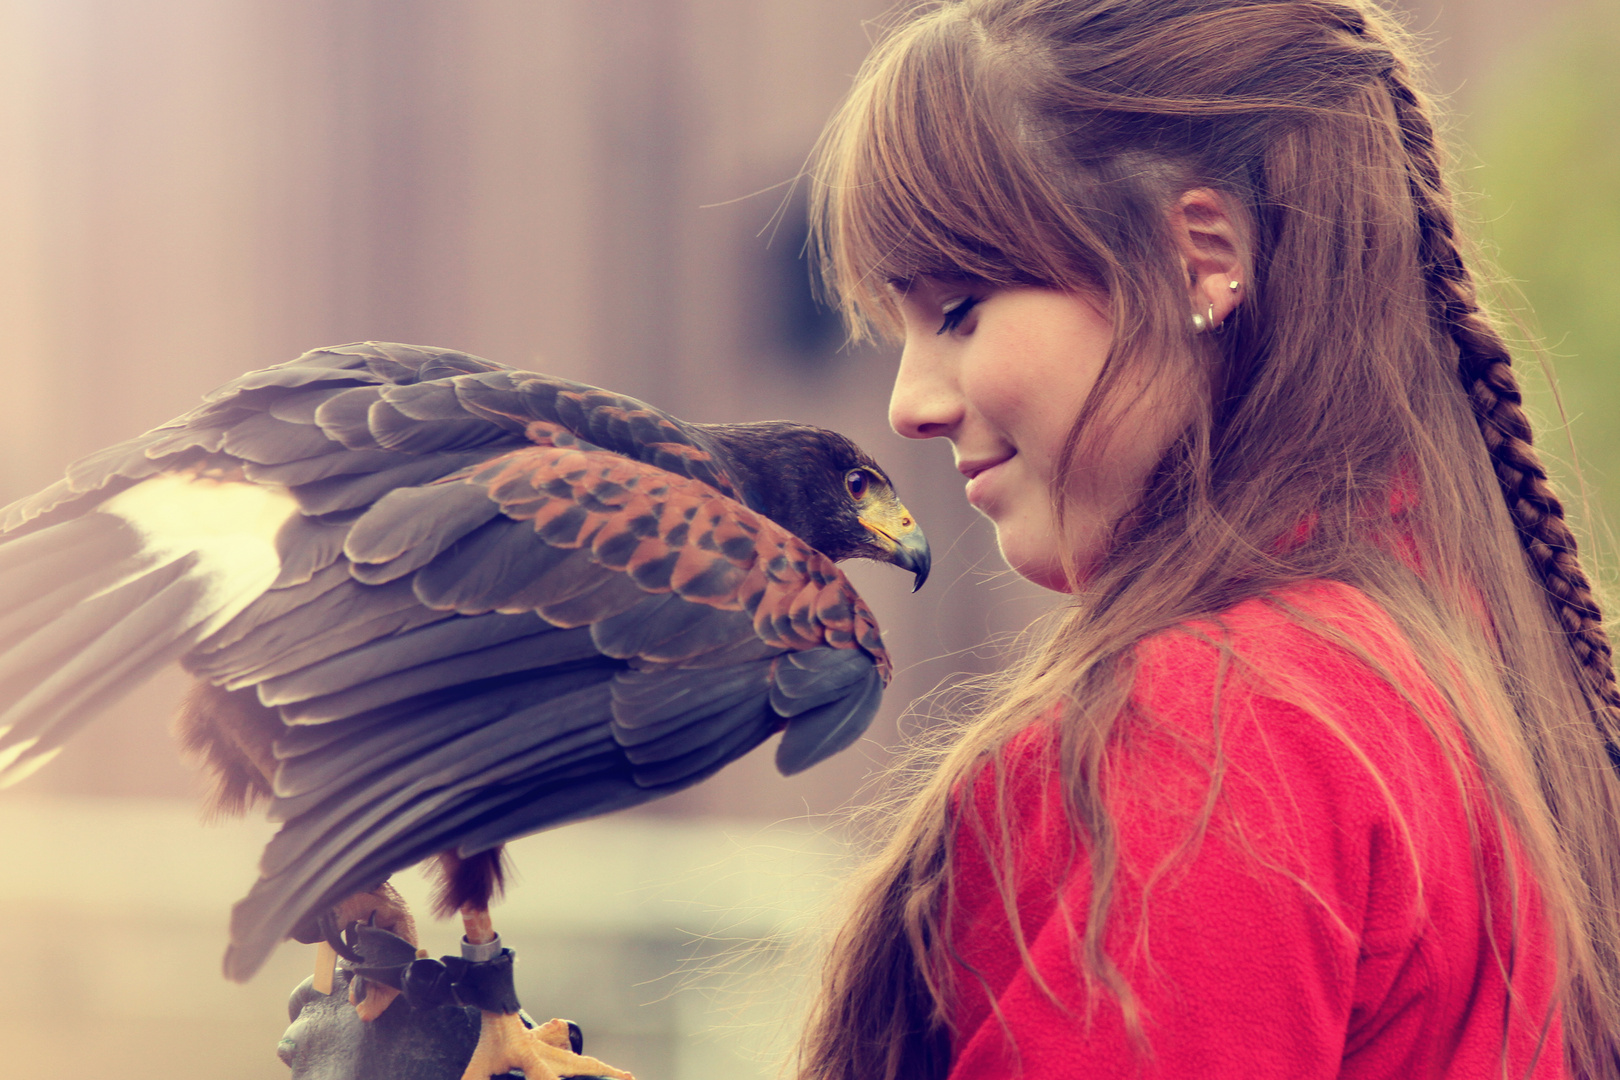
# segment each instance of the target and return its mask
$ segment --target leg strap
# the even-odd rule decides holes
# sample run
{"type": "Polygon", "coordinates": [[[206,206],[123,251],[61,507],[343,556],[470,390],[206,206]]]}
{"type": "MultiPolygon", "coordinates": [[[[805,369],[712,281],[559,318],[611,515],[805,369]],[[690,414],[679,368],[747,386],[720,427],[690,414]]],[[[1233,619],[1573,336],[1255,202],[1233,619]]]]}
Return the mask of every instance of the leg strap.
{"type": "Polygon", "coordinates": [[[403,938],[375,927],[355,926],[352,946],[365,960],[353,968],[356,975],[399,989],[414,1008],[430,1008],[445,1005],[473,1006],[487,1012],[508,1014],[521,1011],[513,980],[514,951],[503,947],[489,959],[473,960],[448,955],[439,960],[416,957],[416,948],[403,938]]]}

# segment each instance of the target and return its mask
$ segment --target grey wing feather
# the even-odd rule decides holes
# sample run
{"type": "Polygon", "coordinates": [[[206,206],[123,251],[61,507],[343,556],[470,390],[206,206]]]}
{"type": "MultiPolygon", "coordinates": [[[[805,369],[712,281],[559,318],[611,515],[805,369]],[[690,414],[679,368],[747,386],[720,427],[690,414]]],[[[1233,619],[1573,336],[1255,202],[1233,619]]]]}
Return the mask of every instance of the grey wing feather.
{"type": "Polygon", "coordinates": [[[329,452],[279,465],[248,465],[244,467],[244,475],[253,482],[282,485],[295,488],[318,481],[340,476],[348,476],[373,472],[397,463],[399,457],[390,451],[378,450],[349,451],[332,442],[329,452]]]}
{"type": "Polygon", "coordinates": [[[277,533],[276,546],[281,567],[271,589],[280,590],[307,583],[318,574],[335,566],[343,554],[350,530],[350,523],[309,517],[299,514],[290,517],[277,533]]]}
{"type": "MultiPolygon", "coordinates": [[[[358,684],[315,696],[300,680],[304,672],[259,684],[266,704],[281,705],[284,718],[289,724],[309,724],[340,720],[357,713],[430,692],[544,667],[574,664],[599,658],[585,631],[552,630],[544,634],[531,634],[482,648],[460,651],[358,684]]],[[[347,656],[326,662],[329,672],[347,678],[347,656]]]]}
{"type": "Polygon", "coordinates": [[[778,719],[751,702],[744,702],[682,730],[675,735],[626,751],[632,762],[632,778],[637,785],[648,789],[686,787],[707,777],[719,768],[763,743],[779,726],[778,719]]]}
{"type": "MultiPolygon", "coordinates": [[[[380,638],[262,683],[261,698],[268,704],[286,704],[355,689],[379,678],[443,661],[447,657],[476,653],[486,649],[543,634],[567,634],[535,615],[502,616],[487,615],[441,620],[407,632],[380,638]]],[[[367,710],[355,709],[341,715],[353,715],[367,710]]]]}
{"type": "Polygon", "coordinates": [[[486,452],[465,452],[457,454],[424,456],[395,455],[395,463],[369,472],[331,476],[292,488],[301,510],[307,515],[325,515],[368,507],[387,493],[398,488],[428,483],[484,461],[490,455],[486,452]]]}
{"type": "Polygon", "coordinates": [[[852,692],[793,718],[778,745],[775,759],[778,770],[785,775],[795,775],[853,744],[868,728],[881,702],[883,681],[875,668],[854,685],[852,692]]]}
{"type": "Polygon", "coordinates": [[[784,655],[774,671],[774,684],[771,691],[771,702],[774,709],[782,716],[796,716],[848,694],[851,686],[873,673],[873,663],[865,654],[851,649],[817,648],[784,655]]]}
{"type": "Polygon", "coordinates": [[[347,531],[343,552],[354,565],[356,578],[371,584],[381,584],[420,569],[473,530],[496,518],[500,508],[484,491],[466,484],[440,484],[395,490],[383,496],[347,531]]]}

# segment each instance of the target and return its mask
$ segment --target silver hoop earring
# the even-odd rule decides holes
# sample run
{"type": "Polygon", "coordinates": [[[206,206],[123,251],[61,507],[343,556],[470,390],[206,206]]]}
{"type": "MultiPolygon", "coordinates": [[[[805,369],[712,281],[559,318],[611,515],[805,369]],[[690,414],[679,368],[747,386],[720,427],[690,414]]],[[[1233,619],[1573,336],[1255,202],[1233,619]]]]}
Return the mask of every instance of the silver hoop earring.
{"type": "Polygon", "coordinates": [[[1214,306],[1212,302],[1208,306],[1207,315],[1195,313],[1191,316],[1195,334],[1207,331],[1215,331],[1218,327],[1215,319],[1214,306]]]}

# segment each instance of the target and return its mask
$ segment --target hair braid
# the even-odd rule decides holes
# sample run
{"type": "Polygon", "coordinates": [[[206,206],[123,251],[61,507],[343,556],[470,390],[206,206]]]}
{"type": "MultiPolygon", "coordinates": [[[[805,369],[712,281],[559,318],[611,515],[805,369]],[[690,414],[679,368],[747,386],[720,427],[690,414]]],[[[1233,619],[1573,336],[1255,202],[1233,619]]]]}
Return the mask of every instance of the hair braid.
{"type": "MultiPolygon", "coordinates": [[[[1620,710],[1620,694],[1612,659],[1612,649],[1592,587],[1578,560],[1576,540],[1532,442],[1532,434],[1508,348],[1478,306],[1476,285],[1458,250],[1450,198],[1442,175],[1438,145],[1421,96],[1400,66],[1392,67],[1385,75],[1411,168],[1411,185],[1419,213],[1421,254],[1430,293],[1459,352],[1457,375],[1471,401],[1498,482],[1528,560],[1542,582],[1547,600],[1577,663],[1588,676],[1594,693],[1611,711],[1620,710]]],[[[1610,759],[1620,768],[1620,752],[1609,724],[1604,733],[1610,759]]]]}

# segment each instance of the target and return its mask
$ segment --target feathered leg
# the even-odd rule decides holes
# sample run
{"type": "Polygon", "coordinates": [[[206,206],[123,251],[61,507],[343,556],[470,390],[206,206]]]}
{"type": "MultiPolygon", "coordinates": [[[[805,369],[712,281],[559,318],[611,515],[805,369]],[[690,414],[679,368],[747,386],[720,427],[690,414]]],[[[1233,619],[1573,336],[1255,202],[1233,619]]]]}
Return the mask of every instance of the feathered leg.
{"type": "Polygon", "coordinates": [[[181,701],[174,730],[184,750],[199,761],[213,780],[205,805],[205,814],[211,818],[240,816],[257,803],[272,798],[275,767],[274,742],[286,729],[277,710],[260,705],[255,690],[229,691],[198,680],[181,701]]]}
{"type": "MultiPolygon", "coordinates": [[[[176,722],[176,732],[186,750],[200,759],[215,781],[205,809],[210,817],[239,816],[256,803],[272,797],[275,767],[274,741],[286,729],[277,710],[261,705],[254,690],[229,691],[199,680],[183,699],[176,722]]],[[[371,890],[352,895],[297,935],[299,940],[317,945],[313,986],[323,994],[331,994],[342,929],[360,921],[391,932],[415,945],[418,941],[414,921],[402,896],[386,881],[371,890]]],[[[351,985],[351,998],[362,1020],[372,1020],[381,1015],[399,993],[391,987],[356,979],[351,985]],[[364,986],[356,1001],[356,986],[364,986]]]]}
{"type": "Polygon", "coordinates": [[[463,979],[484,989],[485,1000],[479,1001],[481,1023],[480,1038],[461,1080],[487,1080],[519,1068],[529,1080],[557,1080],[561,1077],[588,1075],[634,1080],[633,1075],[576,1052],[572,1047],[567,1021],[556,1019],[530,1030],[523,1023],[511,981],[511,951],[502,948],[488,911],[489,900],[503,885],[502,850],[498,848],[463,859],[453,852],[442,853],[439,858],[444,881],[435,906],[441,911],[452,906],[462,917],[464,927],[463,958],[476,964],[488,964],[488,978],[463,979]]]}

